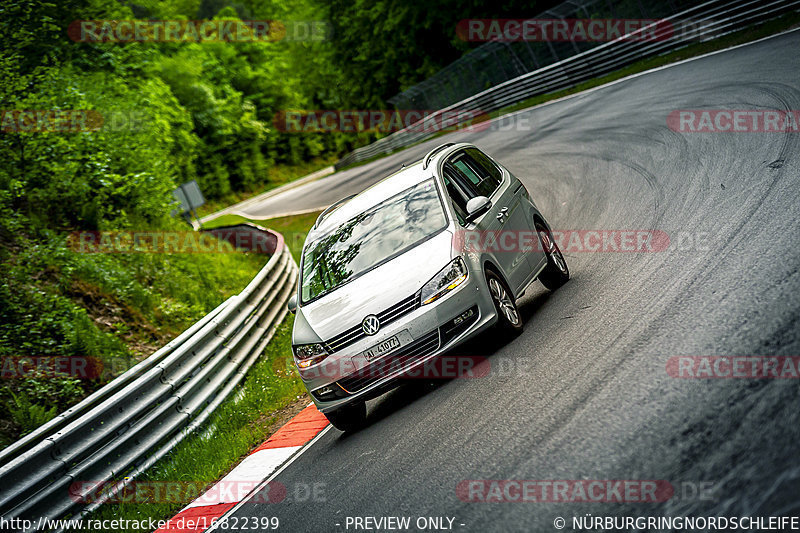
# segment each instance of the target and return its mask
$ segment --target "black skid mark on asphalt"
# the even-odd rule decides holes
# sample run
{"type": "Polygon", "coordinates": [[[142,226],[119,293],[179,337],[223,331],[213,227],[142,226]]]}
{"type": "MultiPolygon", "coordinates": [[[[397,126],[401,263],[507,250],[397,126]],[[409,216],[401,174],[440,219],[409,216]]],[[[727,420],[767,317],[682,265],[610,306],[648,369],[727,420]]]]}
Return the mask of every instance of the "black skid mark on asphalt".
{"type": "MultiPolygon", "coordinates": [[[[563,317],[559,318],[562,320],[568,319],[572,319],[576,317],[573,315],[568,315],[563,317]]],[[[591,308],[593,306],[582,306],[578,308],[581,310],[583,310],[591,308]]]]}
{"type": "Polygon", "coordinates": [[[785,161],[784,159],[778,159],[767,165],[767,167],[771,170],[776,170],[780,169],[784,165],[785,161]]]}

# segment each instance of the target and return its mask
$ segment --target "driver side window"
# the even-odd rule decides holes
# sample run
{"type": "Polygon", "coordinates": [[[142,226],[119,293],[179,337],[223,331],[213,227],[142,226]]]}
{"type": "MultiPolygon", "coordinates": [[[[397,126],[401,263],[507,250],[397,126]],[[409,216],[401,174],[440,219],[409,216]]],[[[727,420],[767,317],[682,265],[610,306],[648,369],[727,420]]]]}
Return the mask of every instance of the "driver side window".
{"type": "Polygon", "coordinates": [[[443,166],[443,175],[448,194],[461,227],[466,225],[467,212],[466,205],[469,200],[478,196],[490,197],[498,188],[502,180],[499,170],[489,161],[487,157],[476,149],[471,148],[456,152],[443,166]]]}
{"type": "Polygon", "coordinates": [[[456,171],[462,179],[474,193],[474,197],[479,195],[489,197],[497,190],[502,181],[502,176],[497,167],[481,152],[474,148],[469,148],[458,152],[452,156],[448,162],[456,171]]]}
{"type": "Polygon", "coordinates": [[[454,170],[445,164],[443,176],[447,192],[459,223],[461,226],[465,226],[467,214],[466,205],[470,197],[462,188],[458,183],[459,180],[454,170]]]}

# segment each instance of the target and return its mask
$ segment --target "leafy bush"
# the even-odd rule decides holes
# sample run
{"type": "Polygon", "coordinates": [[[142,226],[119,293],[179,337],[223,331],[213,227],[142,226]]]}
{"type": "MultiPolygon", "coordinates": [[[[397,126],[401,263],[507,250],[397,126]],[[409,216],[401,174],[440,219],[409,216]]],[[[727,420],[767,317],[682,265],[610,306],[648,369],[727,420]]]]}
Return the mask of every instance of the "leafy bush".
{"type": "Polygon", "coordinates": [[[13,402],[7,407],[13,421],[20,426],[22,435],[29,433],[38,427],[56,416],[56,405],[48,409],[40,404],[32,404],[25,393],[16,394],[10,392],[13,402]]]}

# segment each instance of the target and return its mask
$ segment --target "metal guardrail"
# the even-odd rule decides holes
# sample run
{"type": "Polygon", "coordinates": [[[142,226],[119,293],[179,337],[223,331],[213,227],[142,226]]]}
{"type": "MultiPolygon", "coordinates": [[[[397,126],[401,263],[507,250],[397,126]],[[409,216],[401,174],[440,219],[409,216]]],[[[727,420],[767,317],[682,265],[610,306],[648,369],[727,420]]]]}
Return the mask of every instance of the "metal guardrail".
{"type": "Polygon", "coordinates": [[[220,236],[229,230],[244,231],[260,239],[273,256],[241,293],[229,299],[158,351],[79,403],[0,453],[0,516],[7,521],[13,518],[34,520],[87,514],[103,502],[90,500],[77,489],[87,490],[77,481],[98,482],[116,481],[116,485],[103,488],[104,496],[111,497],[171,450],[186,436],[206,422],[209,416],[240,382],[263,350],[287,312],[286,304],[295,287],[298,269],[281,234],[250,224],[210,230],[220,236]]]}
{"type": "Polygon", "coordinates": [[[639,60],[722,35],[800,8],[800,0],[738,0],[734,1],[712,0],[677,13],[661,20],[678,23],[689,18],[695,25],[691,36],[668,36],[671,25],[662,23],[653,26],[656,40],[635,40],[630,37],[649,31],[646,28],[510,80],[433,113],[423,120],[349,153],[334,165],[337,169],[395,151],[433,136],[440,131],[443,122],[453,123],[443,119],[462,112],[466,121],[480,114],[489,113],[538,95],[574,87],[583,82],[614,71],[639,60]]]}
{"type": "MultiPolygon", "coordinates": [[[[451,105],[499,84],[600,45],[603,41],[595,41],[588,39],[566,40],[513,39],[509,40],[489,40],[471,50],[424,80],[389,98],[386,102],[400,109],[418,109],[435,110],[451,105]]],[[[531,20],[585,20],[589,19],[606,20],[658,20],[708,0],[566,0],[533,16],[531,20]]],[[[465,19],[459,23],[456,29],[456,37],[469,41],[474,37],[485,38],[480,31],[473,35],[467,30],[470,26],[465,19]]],[[[687,19],[686,24],[675,31],[691,31],[692,21],[687,19]]]]}

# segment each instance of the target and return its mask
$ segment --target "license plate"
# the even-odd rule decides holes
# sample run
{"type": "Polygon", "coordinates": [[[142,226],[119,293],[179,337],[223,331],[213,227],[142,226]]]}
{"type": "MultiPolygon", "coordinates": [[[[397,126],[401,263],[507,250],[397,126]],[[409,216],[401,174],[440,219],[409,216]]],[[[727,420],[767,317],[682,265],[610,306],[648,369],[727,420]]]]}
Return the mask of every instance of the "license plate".
{"type": "Polygon", "coordinates": [[[363,352],[363,355],[366,359],[369,362],[399,347],[401,344],[397,336],[395,335],[384,340],[378,344],[371,347],[363,352]]]}

